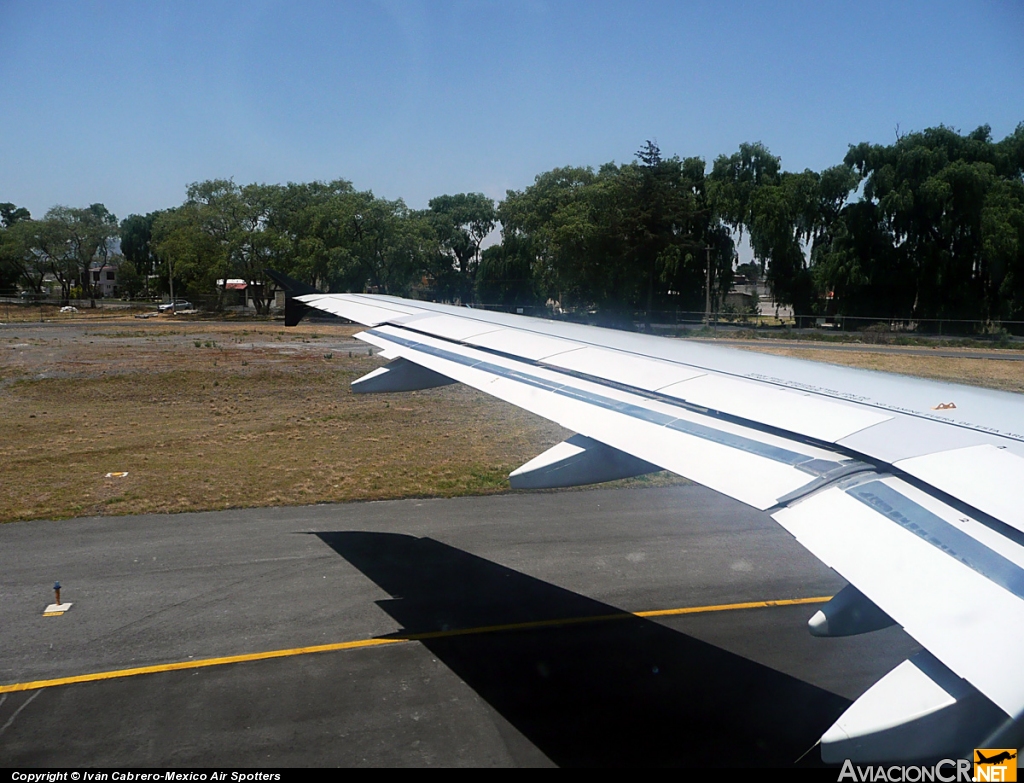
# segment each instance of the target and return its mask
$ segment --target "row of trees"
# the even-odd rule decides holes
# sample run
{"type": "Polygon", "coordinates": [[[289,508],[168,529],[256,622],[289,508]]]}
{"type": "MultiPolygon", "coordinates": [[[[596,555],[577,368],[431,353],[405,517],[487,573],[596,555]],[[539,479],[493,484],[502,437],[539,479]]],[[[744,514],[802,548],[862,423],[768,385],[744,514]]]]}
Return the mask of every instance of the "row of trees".
{"type": "Polygon", "coordinates": [[[171,290],[214,308],[224,307],[226,288],[221,281],[239,278],[251,284],[248,293],[259,312],[268,312],[274,293],[265,280],[265,268],[273,266],[329,290],[373,290],[408,295],[427,295],[448,300],[473,301],[481,241],[495,228],[495,203],[478,193],[433,198],[427,211],[411,211],[401,200],[389,201],[354,189],[349,182],[240,186],[229,180],[213,180],[190,185],[183,205],[143,215],[131,215],[119,224],[101,203],[80,210],[57,205],[40,220],[12,204],[0,204],[0,291],[18,288],[42,295],[48,281],[57,281],[64,301],[74,295],[94,298],[99,295],[96,270],[101,267],[115,268],[119,294],[131,297],[171,290]]]}
{"type": "Polygon", "coordinates": [[[55,205],[42,220],[32,220],[29,211],[3,202],[0,206],[0,291],[13,289],[16,285],[42,296],[47,278],[59,284],[62,300],[68,300],[74,291],[80,296],[95,298],[99,293],[91,269],[108,265],[114,256],[119,229],[118,219],[101,204],[94,204],[81,210],[55,205]]]}
{"type": "Polygon", "coordinates": [[[268,266],[307,281],[326,291],[374,291],[472,302],[481,243],[496,225],[494,202],[477,193],[434,198],[426,211],[411,210],[400,200],[390,201],[356,189],[347,181],[240,186],[230,180],[213,180],[190,185],[183,205],[143,216],[133,215],[122,223],[121,248],[127,267],[139,277],[154,275],[162,282],[174,280],[183,294],[217,308],[224,306],[225,288],[219,281],[239,278],[249,283],[253,303],[261,313],[269,310],[273,292],[264,275],[268,266]]]}
{"type": "Polygon", "coordinates": [[[250,283],[254,305],[265,312],[273,294],[263,275],[268,265],[329,291],[372,291],[452,301],[522,306],[557,300],[563,307],[595,310],[612,320],[667,310],[699,311],[719,304],[734,280],[737,240],[749,239],[755,261],[748,274],[763,275],[776,301],[802,314],[825,313],[902,318],[1024,319],[1024,124],[997,143],[987,125],[965,135],[944,127],[898,136],[892,145],[853,145],[842,163],[822,171],[787,172],[763,144],[743,144],[735,154],[718,156],[709,170],[703,158],[664,157],[655,143],[648,141],[629,164],[551,170],[497,204],[481,194],[444,195],[419,210],[360,191],[346,181],[241,186],[227,179],[191,184],[183,205],[118,222],[100,203],[83,210],[55,207],[39,222],[11,204],[0,205],[0,282],[40,290],[48,273],[67,297],[76,283],[90,296],[89,264],[118,263],[121,293],[136,294],[152,281],[165,291],[171,279],[182,294],[215,308],[225,305],[223,279],[240,278],[250,283]],[[482,241],[500,224],[501,242],[481,250],[482,241]]]}

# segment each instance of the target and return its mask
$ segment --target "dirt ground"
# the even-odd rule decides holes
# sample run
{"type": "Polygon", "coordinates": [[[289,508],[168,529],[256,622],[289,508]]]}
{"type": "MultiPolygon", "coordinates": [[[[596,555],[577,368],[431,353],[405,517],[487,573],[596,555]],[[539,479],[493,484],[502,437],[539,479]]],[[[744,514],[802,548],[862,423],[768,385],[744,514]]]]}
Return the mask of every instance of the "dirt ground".
{"type": "MultiPolygon", "coordinates": [[[[153,512],[171,512],[423,496],[447,496],[508,491],[507,473],[570,434],[553,424],[461,385],[392,396],[352,395],[348,383],[384,362],[353,336],[358,327],[313,324],[287,329],[279,322],[208,322],[177,318],[127,318],[0,325],[0,521],[153,512]]],[[[982,384],[1015,391],[1024,391],[1024,362],[896,356],[833,351],[798,351],[800,357],[982,384]]],[[[666,473],[623,483],[660,484],[683,481],[666,473]]],[[[771,345],[770,353],[786,353],[786,347],[771,345]]]]}
{"type": "MultiPolygon", "coordinates": [[[[280,322],[232,323],[125,319],[120,321],[19,324],[0,326],[0,521],[154,512],[170,512],[423,496],[448,496],[508,491],[507,476],[511,470],[569,435],[555,425],[461,385],[392,396],[352,395],[348,383],[384,363],[353,337],[357,327],[306,325],[286,330],[280,322]]],[[[661,474],[632,482],[665,484],[677,480],[661,474]]]]}

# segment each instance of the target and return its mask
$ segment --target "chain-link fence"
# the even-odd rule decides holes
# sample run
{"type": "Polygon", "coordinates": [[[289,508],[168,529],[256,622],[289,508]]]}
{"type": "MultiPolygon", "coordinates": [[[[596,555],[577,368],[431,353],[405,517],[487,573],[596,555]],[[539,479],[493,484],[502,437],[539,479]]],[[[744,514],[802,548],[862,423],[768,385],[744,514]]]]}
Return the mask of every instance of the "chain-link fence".
{"type": "MultiPolygon", "coordinates": [[[[1024,321],[992,321],[976,319],[895,318],[880,316],[835,316],[738,313],[733,311],[708,313],[702,311],[664,310],[651,311],[649,318],[645,311],[602,312],[583,309],[564,310],[548,305],[513,305],[478,303],[471,306],[479,309],[643,331],[650,327],[651,331],[663,334],[674,334],[705,330],[731,332],[747,330],[767,334],[791,331],[821,335],[855,335],[863,342],[885,342],[900,337],[960,337],[996,341],[1024,335],[1024,321]]],[[[128,301],[111,299],[75,300],[63,305],[58,298],[35,299],[23,296],[0,296],[0,323],[52,322],[82,319],[112,319],[157,314],[160,303],[150,300],[128,301]]],[[[205,317],[258,317],[252,308],[234,307],[218,310],[218,298],[211,296],[193,305],[205,317]]],[[[273,310],[270,317],[282,317],[284,312],[273,310]]]]}
{"type": "Polygon", "coordinates": [[[758,331],[797,330],[822,333],[858,333],[869,342],[873,335],[893,335],[955,337],[996,337],[1024,334],[1024,321],[993,321],[981,319],[894,318],[883,316],[835,316],[745,313],[730,311],[707,313],[703,311],[665,310],[651,311],[649,319],[646,311],[612,314],[579,309],[563,311],[549,306],[531,307],[477,304],[476,308],[551,318],[595,325],[608,324],[631,325],[640,330],[649,323],[654,331],[671,332],[676,330],[711,329],[746,329],[758,331]]]}
{"type": "Polygon", "coordinates": [[[72,300],[66,304],[62,304],[59,299],[48,299],[0,297],[0,322],[5,323],[47,322],[69,320],[78,318],[99,319],[115,319],[156,312],[159,304],[149,301],[137,302],[97,299],[94,307],[92,300],[72,300]]]}

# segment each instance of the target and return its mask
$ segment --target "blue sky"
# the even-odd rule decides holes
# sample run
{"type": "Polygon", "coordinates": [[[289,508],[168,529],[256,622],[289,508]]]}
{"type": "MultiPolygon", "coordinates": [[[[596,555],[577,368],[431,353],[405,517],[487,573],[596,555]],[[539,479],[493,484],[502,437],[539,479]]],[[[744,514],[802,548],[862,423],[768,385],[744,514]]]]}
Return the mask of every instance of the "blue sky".
{"type": "Polygon", "coordinates": [[[734,152],[743,141],[763,141],[789,170],[820,169],[840,162],[850,142],[892,142],[897,123],[903,132],[944,124],[967,131],[987,122],[1000,139],[1024,120],[1024,2],[631,2],[472,2],[459,0],[335,2],[63,2],[0,0],[0,199],[28,207],[37,218],[56,203],[78,206],[101,201],[120,217],[180,204],[189,182],[222,177],[242,183],[350,179],[356,187],[421,208],[436,194],[479,191],[498,199],[555,166],[626,162],[648,137],[668,155],[713,157],[734,152]]]}

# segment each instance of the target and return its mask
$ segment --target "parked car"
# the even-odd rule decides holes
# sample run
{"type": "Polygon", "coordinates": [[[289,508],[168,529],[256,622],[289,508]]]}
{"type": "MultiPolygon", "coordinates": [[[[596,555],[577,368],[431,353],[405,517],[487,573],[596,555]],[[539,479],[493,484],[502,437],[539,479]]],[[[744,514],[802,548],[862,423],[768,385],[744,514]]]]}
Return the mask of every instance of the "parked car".
{"type": "Polygon", "coordinates": [[[179,299],[172,302],[163,303],[158,306],[158,312],[166,312],[174,310],[189,310],[194,309],[192,304],[186,300],[179,299]]]}

